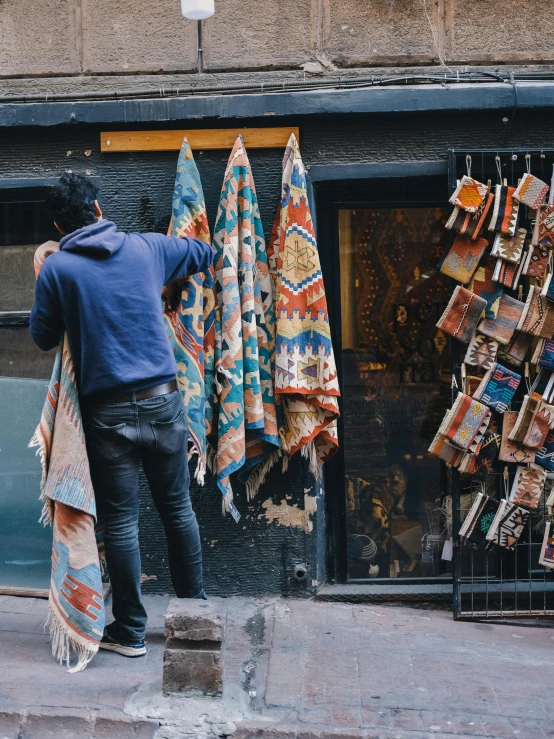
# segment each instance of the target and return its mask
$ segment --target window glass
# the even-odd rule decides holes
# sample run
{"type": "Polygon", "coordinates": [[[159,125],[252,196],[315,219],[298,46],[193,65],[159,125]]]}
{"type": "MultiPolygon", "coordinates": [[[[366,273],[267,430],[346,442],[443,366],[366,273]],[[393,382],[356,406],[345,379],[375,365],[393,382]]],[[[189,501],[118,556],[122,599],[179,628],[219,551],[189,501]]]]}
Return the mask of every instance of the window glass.
{"type": "Polygon", "coordinates": [[[33,305],[35,280],[33,265],[33,256],[38,245],[50,239],[58,240],[45,200],[45,188],[32,189],[0,191],[0,312],[13,311],[29,311],[33,305]]]}
{"type": "Polygon", "coordinates": [[[29,449],[28,444],[39,421],[49,382],[42,380],[0,377],[0,479],[0,587],[37,588],[49,588],[52,535],[51,529],[39,523],[42,505],[39,499],[40,491],[41,465],[35,449],[29,449]]]}
{"type": "Polygon", "coordinates": [[[350,579],[438,576],[446,572],[441,556],[444,535],[441,509],[442,470],[440,460],[426,452],[451,398],[448,338],[435,325],[452,292],[447,279],[435,268],[444,248],[444,224],[448,214],[443,207],[344,209],[339,211],[342,355],[343,359],[343,408],[348,557],[348,574],[350,579]]]}

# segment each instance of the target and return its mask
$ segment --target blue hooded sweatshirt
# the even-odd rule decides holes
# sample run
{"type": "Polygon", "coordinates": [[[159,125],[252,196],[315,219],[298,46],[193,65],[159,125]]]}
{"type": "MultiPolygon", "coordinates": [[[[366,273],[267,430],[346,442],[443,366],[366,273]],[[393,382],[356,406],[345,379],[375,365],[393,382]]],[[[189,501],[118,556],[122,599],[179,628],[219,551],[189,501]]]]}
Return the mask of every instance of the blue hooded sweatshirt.
{"type": "Polygon", "coordinates": [[[119,232],[112,221],[101,220],[65,236],[60,240],[60,251],[49,256],[43,264],[36,285],[35,300],[30,319],[30,331],[38,347],[48,351],[59,343],[63,330],[67,331],[77,379],[82,398],[101,391],[132,392],[174,380],[177,368],[162,316],[161,291],[165,284],[188,275],[204,271],[213,263],[213,251],[209,245],[196,239],[169,237],[156,233],[140,234],[119,232]]]}

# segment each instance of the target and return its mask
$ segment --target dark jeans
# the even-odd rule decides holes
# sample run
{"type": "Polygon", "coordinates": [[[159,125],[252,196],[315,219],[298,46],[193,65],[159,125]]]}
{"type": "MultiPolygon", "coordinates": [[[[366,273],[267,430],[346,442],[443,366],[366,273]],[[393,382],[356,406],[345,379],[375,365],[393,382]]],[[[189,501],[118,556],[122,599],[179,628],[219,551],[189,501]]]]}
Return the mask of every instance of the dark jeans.
{"type": "Polygon", "coordinates": [[[139,546],[139,510],[138,477],[141,462],[149,484],[153,499],[162,520],[167,537],[170,572],[176,595],[181,598],[203,598],[201,545],[198,525],[189,496],[189,475],[187,459],[187,425],[181,395],[177,392],[129,402],[83,405],[83,419],[92,479],[99,515],[103,522],[106,557],[113,593],[112,609],[120,635],[124,640],[139,641],[144,638],[147,616],[141,598],[141,566],[139,546]]]}

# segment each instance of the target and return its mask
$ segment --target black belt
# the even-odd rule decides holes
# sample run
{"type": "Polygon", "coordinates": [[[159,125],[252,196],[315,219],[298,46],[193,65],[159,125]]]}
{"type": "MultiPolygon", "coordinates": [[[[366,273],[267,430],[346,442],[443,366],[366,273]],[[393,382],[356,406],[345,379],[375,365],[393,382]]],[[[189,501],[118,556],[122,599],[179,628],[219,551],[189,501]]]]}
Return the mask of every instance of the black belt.
{"type": "Polygon", "coordinates": [[[94,403],[110,403],[129,402],[135,399],[138,400],[146,399],[171,393],[177,390],[177,384],[175,379],[173,381],[148,388],[131,393],[118,394],[107,391],[94,394],[94,403]]]}

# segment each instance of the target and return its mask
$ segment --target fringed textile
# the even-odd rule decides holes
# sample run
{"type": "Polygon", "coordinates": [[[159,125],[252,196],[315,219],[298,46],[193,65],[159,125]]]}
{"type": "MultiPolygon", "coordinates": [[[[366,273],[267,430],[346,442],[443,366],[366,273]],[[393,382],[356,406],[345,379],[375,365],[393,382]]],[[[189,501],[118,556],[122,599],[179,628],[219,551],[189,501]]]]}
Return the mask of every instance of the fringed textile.
{"type": "MultiPolygon", "coordinates": [[[[177,365],[177,384],[182,396],[188,423],[190,441],[189,456],[199,455],[195,475],[197,481],[203,485],[207,462],[207,439],[211,435],[214,416],[214,356],[216,303],[214,270],[212,266],[207,272],[188,276],[164,288],[165,307],[164,316],[168,337],[173,349],[177,365]]],[[[189,143],[185,137],[179,155],[173,196],[171,221],[168,234],[179,238],[190,237],[210,243],[210,235],[203,191],[199,175],[189,143]]]]}
{"type": "Polygon", "coordinates": [[[277,319],[275,389],[277,403],[282,406],[283,414],[280,436],[284,450],[291,456],[299,450],[309,461],[309,468],[318,479],[321,475],[321,465],[335,453],[338,447],[337,420],[339,415],[338,400],[340,393],[330,331],[326,297],[313,223],[306,188],[306,174],[295,135],[291,134],[284,156],[281,201],[276,217],[268,251],[275,288],[275,309],[277,319]]]}
{"type": "Polygon", "coordinates": [[[216,318],[216,381],[219,398],[217,437],[217,482],[224,499],[224,508],[237,518],[239,514],[232,502],[231,473],[240,471],[240,479],[246,484],[248,496],[253,497],[268,471],[281,454],[272,382],[275,321],[271,279],[255,187],[249,162],[242,139],[238,136],[229,159],[225,174],[214,233],[217,296],[220,313],[216,318]]]}
{"type": "MultiPolygon", "coordinates": [[[[71,650],[77,654],[77,664],[68,671],[80,672],[96,654],[103,632],[105,619],[99,553],[95,531],[96,510],[80,410],[77,385],[67,335],[64,335],[62,343],[58,350],[40,422],[30,443],[31,447],[36,447],[42,464],[41,499],[44,504],[41,520],[53,525],[52,572],[49,599],[50,632],[54,658],[70,666],[71,650]]],[[[37,276],[45,259],[58,250],[58,243],[48,242],[37,249],[35,256],[35,272],[37,276]]]]}

